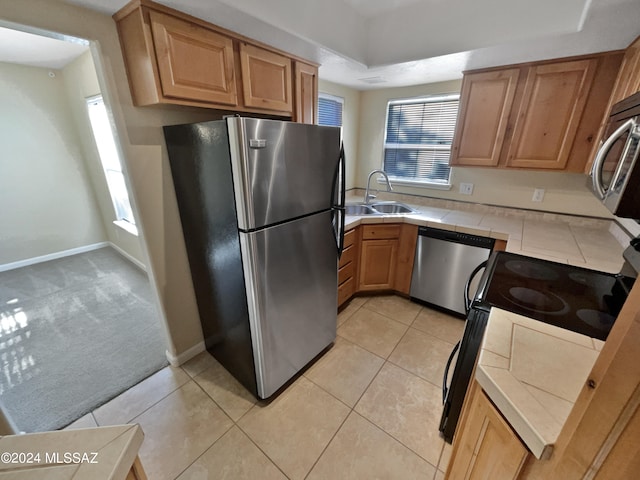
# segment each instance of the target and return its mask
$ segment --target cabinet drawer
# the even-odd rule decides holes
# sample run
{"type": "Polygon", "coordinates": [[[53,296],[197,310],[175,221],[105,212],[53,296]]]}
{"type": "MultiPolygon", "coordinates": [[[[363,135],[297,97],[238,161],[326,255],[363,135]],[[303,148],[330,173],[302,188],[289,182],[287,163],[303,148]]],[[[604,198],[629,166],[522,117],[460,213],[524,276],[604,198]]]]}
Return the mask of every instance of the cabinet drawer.
{"type": "Polygon", "coordinates": [[[354,244],[355,240],[355,229],[354,229],[347,231],[344,236],[344,248],[350,247],[350,246],[354,244]]]}
{"type": "Polygon", "coordinates": [[[354,262],[349,262],[348,264],[338,270],[338,285],[340,285],[350,278],[354,277],[354,262]]]}
{"type": "Polygon", "coordinates": [[[342,304],[347,300],[354,294],[355,290],[355,281],[353,276],[338,287],[338,307],[342,304]]]}
{"type": "Polygon", "coordinates": [[[340,268],[345,266],[349,263],[353,261],[355,257],[355,252],[356,248],[352,245],[344,249],[341,257],[339,262],[339,266],[340,268]]]}
{"type": "Polygon", "coordinates": [[[401,228],[400,224],[391,224],[387,225],[381,224],[379,225],[367,225],[363,227],[363,240],[376,239],[390,239],[399,238],[401,228]]]}

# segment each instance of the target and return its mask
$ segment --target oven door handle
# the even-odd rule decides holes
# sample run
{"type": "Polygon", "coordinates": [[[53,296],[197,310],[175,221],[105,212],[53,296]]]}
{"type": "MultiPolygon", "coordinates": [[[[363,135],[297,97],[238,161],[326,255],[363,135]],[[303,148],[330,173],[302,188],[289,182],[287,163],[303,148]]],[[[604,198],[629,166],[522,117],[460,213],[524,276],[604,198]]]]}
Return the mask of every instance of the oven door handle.
{"type": "Polygon", "coordinates": [[[445,403],[447,395],[449,389],[447,385],[448,375],[453,359],[453,358],[459,349],[461,344],[461,340],[456,343],[447,361],[444,373],[443,382],[442,392],[443,396],[443,404],[445,403]]]}
{"type": "Polygon", "coordinates": [[[464,301],[465,311],[467,315],[470,311],[472,300],[470,297],[470,292],[471,284],[476,275],[483,269],[487,267],[488,261],[484,261],[475,268],[471,273],[465,284],[464,289],[464,301]]]}

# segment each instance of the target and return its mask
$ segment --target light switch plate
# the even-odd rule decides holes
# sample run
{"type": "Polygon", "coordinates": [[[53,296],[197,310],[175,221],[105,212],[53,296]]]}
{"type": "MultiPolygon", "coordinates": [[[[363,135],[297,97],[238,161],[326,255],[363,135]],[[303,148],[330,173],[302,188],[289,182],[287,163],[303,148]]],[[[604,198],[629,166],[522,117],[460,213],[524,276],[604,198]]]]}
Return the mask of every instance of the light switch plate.
{"type": "Polygon", "coordinates": [[[470,183],[460,183],[459,188],[459,193],[461,194],[468,195],[472,195],[474,186],[474,184],[470,183]]]}

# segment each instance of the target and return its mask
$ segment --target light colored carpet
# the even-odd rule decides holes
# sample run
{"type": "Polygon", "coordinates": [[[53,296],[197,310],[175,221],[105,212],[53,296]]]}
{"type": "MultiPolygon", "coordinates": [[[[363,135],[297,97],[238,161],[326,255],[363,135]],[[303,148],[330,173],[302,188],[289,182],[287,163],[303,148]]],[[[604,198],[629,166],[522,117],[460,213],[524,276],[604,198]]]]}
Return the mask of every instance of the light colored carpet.
{"type": "Polygon", "coordinates": [[[147,276],[111,248],[97,250],[10,271],[0,272],[0,401],[17,427],[26,432],[53,430],[64,426],[116,396],[166,365],[164,337],[147,276]]]}

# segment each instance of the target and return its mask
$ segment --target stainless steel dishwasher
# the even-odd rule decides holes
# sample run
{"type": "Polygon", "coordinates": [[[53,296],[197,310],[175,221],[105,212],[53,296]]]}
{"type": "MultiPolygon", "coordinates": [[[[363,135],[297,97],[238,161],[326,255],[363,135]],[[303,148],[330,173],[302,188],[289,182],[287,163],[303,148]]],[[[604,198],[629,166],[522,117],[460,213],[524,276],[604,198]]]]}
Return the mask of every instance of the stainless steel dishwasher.
{"type": "Polygon", "coordinates": [[[410,292],[411,297],[446,309],[465,316],[464,293],[465,284],[473,271],[478,265],[487,260],[493,248],[495,240],[491,238],[468,234],[425,227],[419,227],[410,292]]]}

